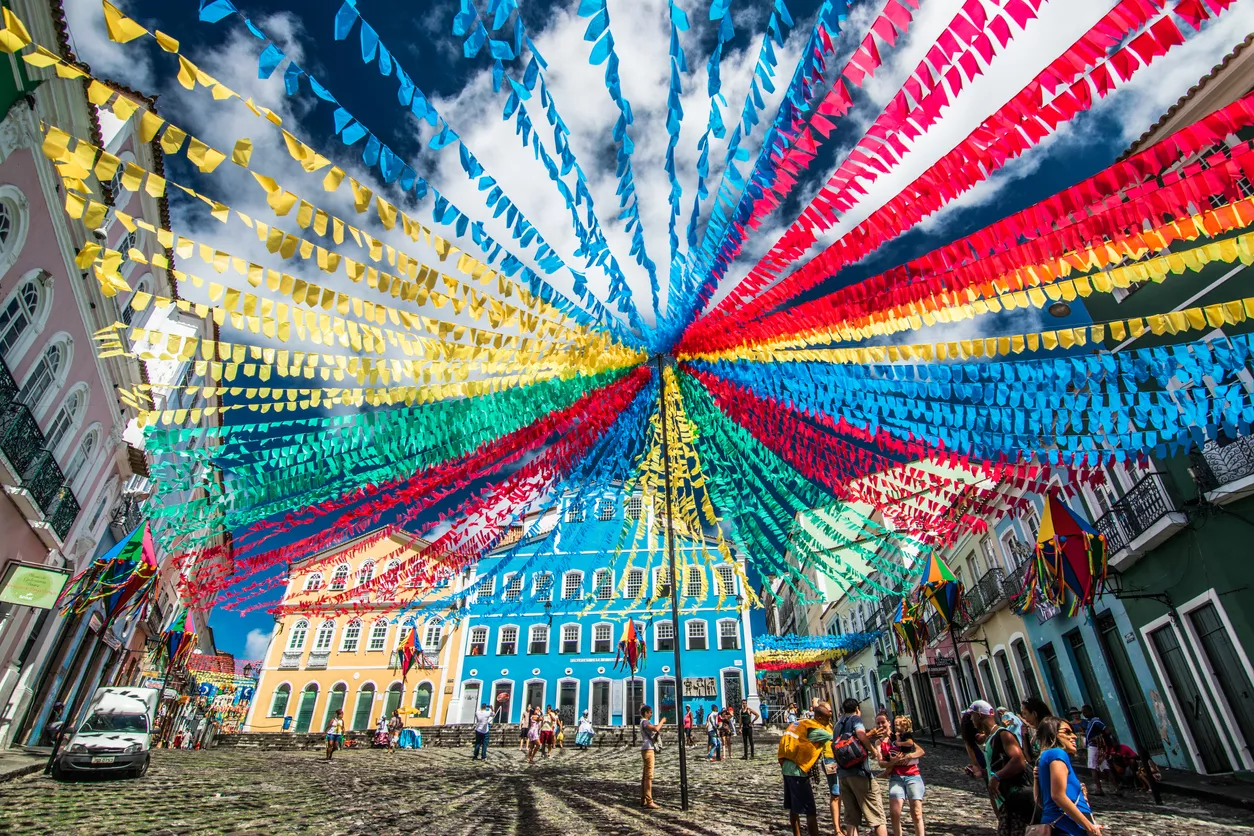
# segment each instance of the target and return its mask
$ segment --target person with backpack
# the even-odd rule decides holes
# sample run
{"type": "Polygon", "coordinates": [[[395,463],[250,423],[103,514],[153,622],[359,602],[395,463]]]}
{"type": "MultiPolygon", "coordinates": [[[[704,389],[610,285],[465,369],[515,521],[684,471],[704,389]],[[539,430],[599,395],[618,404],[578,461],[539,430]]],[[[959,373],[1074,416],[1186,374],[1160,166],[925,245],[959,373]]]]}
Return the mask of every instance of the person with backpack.
{"type": "MultiPolygon", "coordinates": [[[[789,811],[793,836],[801,836],[801,815],[806,816],[808,836],[815,836],[819,833],[816,804],[808,773],[825,753],[832,740],[831,709],[825,702],[815,707],[815,719],[803,719],[791,723],[781,737],[777,752],[784,783],[784,808],[789,811]]],[[[838,822],[838,800],[833,798],[833,809],[838,822]]]]}
{"type": "Polygon", "coordinates": [[[887,825],[879,783],[871,769],[872,753],[880,752],[879,739],[885,735],[876,729],[868,733],[861,718],[860,702],[853,698],[847,698],[842,704],[842,716],[835,729],[832,751],[836,764],[841,796],[845,810],[846,827],[856,829],[864,824],[877,836],[887,836],[887,825]]]}
{"type": "Polygon", "coordinates": [[[1035,803],[1033,798],[1031,773],[1018,734],[998,723],[993,706],[985,700],[975,700],[967,711],[984,737],[983,747],[988,793],[993,802],[998,820],[997,836],[1023,836],[1033,817],[1035,803]]]}

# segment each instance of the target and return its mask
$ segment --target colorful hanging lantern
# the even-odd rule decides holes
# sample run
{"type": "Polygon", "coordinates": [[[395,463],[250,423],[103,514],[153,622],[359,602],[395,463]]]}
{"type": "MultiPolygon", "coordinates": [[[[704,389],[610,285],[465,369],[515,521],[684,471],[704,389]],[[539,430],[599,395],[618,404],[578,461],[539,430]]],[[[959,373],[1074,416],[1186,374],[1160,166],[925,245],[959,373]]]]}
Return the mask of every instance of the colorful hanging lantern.
{"type": "Polygon", "coordinates": [[[1040,579],[1039,587],[1046,600],[1062,608],[1067,602],[1067,591],[1071,592],[1070,613],[1091,604],[1100,591],[1106,576],[1108,555],[1105,538],[1089,523],[1074,513],[1059,497],[1055,489],[1047,496],[1040,528],[1036,538],[1035,561],[1036,576],[1040,579]]]}
{"type": "Polygon", "coordinates": [[[953,572],[941,558],[933,553],[928,553],[920,583],[920,597],[931,602],[947,628],[953,625],[962,618],[964,602],[964,587],[953,572]]]}

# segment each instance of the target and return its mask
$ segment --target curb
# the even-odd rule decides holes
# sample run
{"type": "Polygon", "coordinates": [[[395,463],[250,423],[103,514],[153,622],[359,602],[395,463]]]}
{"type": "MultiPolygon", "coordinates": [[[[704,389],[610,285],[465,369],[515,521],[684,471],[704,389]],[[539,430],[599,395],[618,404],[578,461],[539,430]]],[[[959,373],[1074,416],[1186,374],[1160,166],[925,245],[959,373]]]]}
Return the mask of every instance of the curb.
{"type": "Polygon", "coordinates": [[[0,774],[0,784],[6,783],[34,773],[42,771],[44,767],[44,763],[36,763],[30,765],[11,770],[0,774]]]}

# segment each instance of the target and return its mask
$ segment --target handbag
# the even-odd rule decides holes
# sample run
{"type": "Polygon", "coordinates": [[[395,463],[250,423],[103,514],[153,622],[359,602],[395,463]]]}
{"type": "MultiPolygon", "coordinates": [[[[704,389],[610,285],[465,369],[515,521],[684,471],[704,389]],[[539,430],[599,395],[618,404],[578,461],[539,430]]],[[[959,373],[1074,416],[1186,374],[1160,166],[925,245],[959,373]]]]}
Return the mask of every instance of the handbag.
{"type": "Polygon", "coordinates": [[[1024,832],[1024,836],[1052,836],[1054,825],[1067,815],[1064,813],[1057,818],[1051,823],[1032,824],[1027,826],[1024,832]]]}

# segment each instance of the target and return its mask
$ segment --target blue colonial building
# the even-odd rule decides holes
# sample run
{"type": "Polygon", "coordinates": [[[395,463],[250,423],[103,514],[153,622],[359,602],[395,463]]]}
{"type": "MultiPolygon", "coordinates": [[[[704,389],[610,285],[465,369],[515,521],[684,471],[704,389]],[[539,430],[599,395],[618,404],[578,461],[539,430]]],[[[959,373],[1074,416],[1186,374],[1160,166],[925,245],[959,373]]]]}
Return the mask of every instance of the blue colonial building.
{"type": "Polygon", "coordinates": [[[477,705],[488,701],[497,708],[498,722],[517,723],[525,706],[556,706],[569,724],[587,709],[597,725],[630,725],[639,718],[639,705],[648,703],[671,723],[681,715],[676,703],[674,646],[679,643],[686,704],[692,707],[737,704],[745,697],[758,707],[744,562],[737,554],[721,552],[712,538],[676,535],[680,604],[679,625],[672,620],[670,579],[661,522],[641,497],[617,493],[593,498],[569,497],[547,514],[533,516],[511,531],[495,552],[482,559],[468,582],[474,591],[464,632],[461,666],[449,722],[469,722],[477,705]],[[618,644],[629,618],[647,645],[647,656],[633,678],[625,667],[615,665],[618,644]]]}

